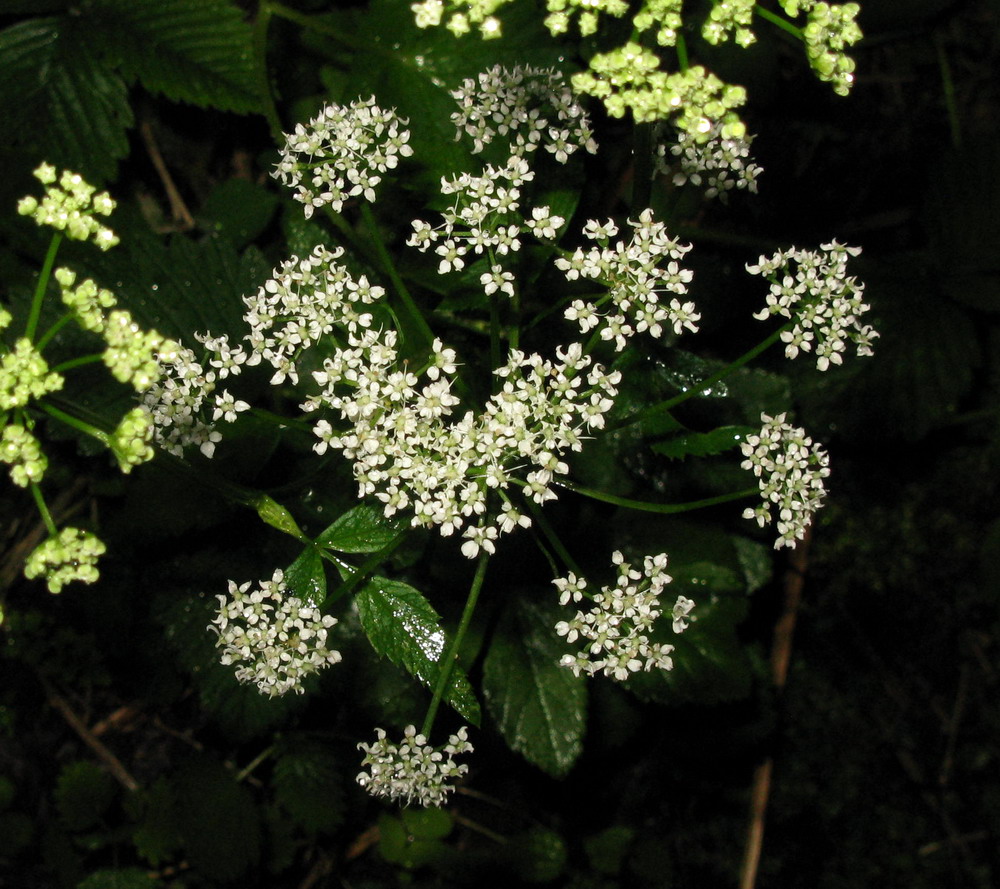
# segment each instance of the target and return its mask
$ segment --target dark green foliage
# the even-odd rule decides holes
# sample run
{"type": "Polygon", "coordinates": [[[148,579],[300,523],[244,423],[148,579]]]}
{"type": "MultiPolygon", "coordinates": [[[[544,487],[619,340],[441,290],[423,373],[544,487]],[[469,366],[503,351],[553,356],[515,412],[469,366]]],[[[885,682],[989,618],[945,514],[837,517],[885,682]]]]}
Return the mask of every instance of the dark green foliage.
{"type": "Polygon", "coordinates": [[[89,762],[81,761],[65,766],[60,773],[55,793],[55,801],[62,823],[68,830],[75,831],[91,828],[98,824],[116,796],[116,787],[109,775],[97,766],[89,762]]]}
{"type": "Polygon", "coordinates": [[[271,779],[276,803],[297,825],[310,834],[330,833],[340,826],[344,819],[346,807],[343,786],[344,782],[339,760],[325,740],[293,735],[280,741],[271,779]]]}

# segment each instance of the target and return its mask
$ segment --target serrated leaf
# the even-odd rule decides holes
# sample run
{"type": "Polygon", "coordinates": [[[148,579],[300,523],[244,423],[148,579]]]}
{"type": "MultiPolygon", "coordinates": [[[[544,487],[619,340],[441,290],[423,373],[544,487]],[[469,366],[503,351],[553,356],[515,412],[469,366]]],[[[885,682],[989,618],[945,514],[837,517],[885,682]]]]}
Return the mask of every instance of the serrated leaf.
{"type": "Polygon", "coordinates": [[[509,746],[546,772],[558,777],[567,773],[582,751],[587,699],[585,679],[560,666],[559,661],[566,648],[553,629],[559,618],[552,610],[526,600],[519,600],[504,613],[484,663],[483,689],[488,708],[509,746]]]}
{"type": "Polygon", "coordinates": [[[55,792],[55,802],[62,821],[67,829],[74,831],[87,829],[96,825],[115,797],[117,788],[110,776],[93,763],[82,761],[69,764],[63,768],[58,779],[55,792]]]}
{"type": "Polygon", "coordinates": [[[199,218],[202,227],[209,231],[213,231],[228,239],[237,247],[245,246],[260,235],[270,223],[278,204],[278,198],[275,194],[248,180],[233,178],[222,182],[214,188],[202,206],[199,218]]]}
{"type": "Polygon", "coordinates": [[[653,443],[650,448],[656,453],[672,459],[682,459],[688,456],[711,456],[736,448],[749,435],[756,431],[754,427],[746,426],[724,426],[705,433],[686,433],[667,440],[653,443]]]}
{"type": "Polygon", "coordinates": [[[369,553],[378,552],[394,541],[403,526],[400,522],[386,518],[381,508],[362,504],[343,514],[316,538],[316,543],[339,552],[348,553],[369,553]]]}
{"type": "Polygon", "coordinates": [[[141,810],[132,840],[137,852],[154,867],[158,867],[171,858],[180,846],[182,841],[178,825],[181,815],[182,807],[172,786],[165,777],[160,777],[147,789],[142,791],[138,804],[141,810]]]}
{"type": "Polygon", "coordinates": [[[695,619],[684,633],[678,634],[671,633],[666,616],[661,619],[656,638],[676,646],[672,655],[673,669],[636,673],[623,684],[641,699],[666,704],[676,704],[690,702],[711,703],[742,699],[750,692],[752,672],[749,658],[736,633],[736,628],[746,618],[747,605],[744,599],[704,597],[698,600],[693,592],[696,603],[693,613],[695,619]]]}
{"type": "Polygon", "coordinates": [[[93,39],[118,62],[126,77],[138,79],[146,89],[174,100],[236,113],[257,113],[262,105],[257,89],[252,44],[252,30],[241,9],[225,0],[91,0],[87,23],[93,31],[93,39]]]}
{"type": "MultiPolygon", "coordinates": [[[[440,662],[447,648],[447,639],[440,625],[440,616],[420,592],[407,584],[375,576],[355,597],[362,627],[376,651],[403,667],[430,689],[434,688],[439,676],[440,662]]],[[[464,672],[455,662],[444,698],[461,715],[471,723],[478,726],[480,721],[480,706],[464,672]]]]}
{"type": "Polygon", "coordinates": [[[124,81],[96,55],[76,16],[30,19],[0,31],[0,117],[4,122],[7,142],[60,167],[74,170],[96,185],[114,177],[118,160],[128,153],[126,132],[133,122],[124,81]]]}
{"type": "Polygon", "coordinates": [[[283,742],[273,770],[272,779],[276,801],[301,827],[310,832],[333,832],[342,822],[345,814],[342,775],[336,758],[325,744],[302,738],[283,742]]]}
{"type": "Polygon", "coordinates": [[[245,786],[236,783],[233,775],[208,756],[193,759],[180,769],[177,778],[178,797],[184,801],[184,817],[180,824],[185,852],[195,872],[211,880],[228,881],[237,878],[258,861],[260,850],[260,826],[258,813],[253,796],[245,786]]]}
{"type": "Polygon", "coordinates": [[[284,577],[289,593],[305,602],[320,604],[326,599],[326,577],[322,558],[314,547],[308,546],[302,553],[284,572],[284,577]]]}

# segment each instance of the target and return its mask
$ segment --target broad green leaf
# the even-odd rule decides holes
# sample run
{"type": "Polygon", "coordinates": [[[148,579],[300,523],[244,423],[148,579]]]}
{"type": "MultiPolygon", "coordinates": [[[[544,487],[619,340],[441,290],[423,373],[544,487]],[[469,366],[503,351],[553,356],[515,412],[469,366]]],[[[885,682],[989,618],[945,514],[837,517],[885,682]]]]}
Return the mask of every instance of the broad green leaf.
{"type": "Polygon", "coordinates": [[[380,551],[391,543],[399,534],[402,524],[397,520],[387,519],[380,507],[362,504],[343,514],[316,538],[316,543],[336,551],[346,553],[371,553],[380,551]]]}
{"type": "Polygon", "coordinates": [[[225,237],[238,247],[243,247],[258,237],[271,222],[278,205],[278,198],[274,193],[245,179],[232,178],[222,182],[214,188],[202,206],[199,216],[200,225],[208,231],[213,231],[225,237]]]}
{"type": "MultiPolygon", "coordinates": [[[[432,691],[438,679],[441,660],[449,643],[440,624],[440,617],[422,594],[407,584],[375,576],[355,597],[362,627],[376,651],[405,668],[432,691]]],[[[479,704],[464,672],[456,661],[444,697],[456,711],[471,723],[478,726],[480,719],[479,704]]]]}
{"type": "Polygon", "coordinates": [[[289,593],[305,602],[311,602],[321,606],[326,596],[326,577],[322,558],[317,550],[311,545],[305,548],[302,553],[284,572],[284,577],[289,593]]]}
{"type": "Polygon", "coordinates": [[[567,649],[553,628],[560,618],[556,611],[527,600],[517,600],[506,611],[498,626],[484,665],[483,687],[488,708],[509,746],[541,769],[555,776],[565,776],[580,755],[586,722],[586,695],[585,679],[560,666],[558,662],[567,649]]]}
{"type": "Polygon", "coordinates": [[[7,143],[60,167],[74,170],[96,185],[114,177],[118,160],[128,153],[127,131],[134,123],[124,80],[97,55],[78,16],[30,19],[0,31],[0,117],[4,122],[7,143]]]}
{"type": "Polygon", "coordinates": [[[182,841],[178,825],[183,807],[175,792],[174,787],[165,777],[160,777],[152,785],[129,799],[130,808],[137,811],[133,816],[138,823],[132,837],[132,841],[138,853],[155,868],[172,858],[182,841]]]}
{"type": "Polygon", "coordinates": [[[708,456],[718,454],[738,447],[746,437],[756,431],[755,427],[745,426],[724,426],[705,433],[687,433],[650,445],[654,452],[672,459],[682,459],[688,456],[708,456]]]}
{"type": "Polygon", "coordinates": [[[178,798],[183,801],[183,817],[179,825],[187,858],[195,872],[212,881],[229,882],[239,877],[258,861],[260,854],[260,826],[258,812],[253,795],[248,788],[236,782],[234,775],[209,756],[199,756],[181,767],[176,779],[178,798]]]}
{"type": "Polygon", "coordinates": [[[93,38],[118,63],[127,79],[137,78],[147,90],[164,95],[173,100],[240,113],[257,113],[261,107],[255,75],[251,27],[241,9],[226,0],[91,0],[89,14],[84,17],[93,32],[93,38]]]}
{"type": "Polygon", "coordinates": [[[60,773],[55,792],[56,808],[65,827],[72,831],[83,830],[96,825],[115,797],[117,788],[112,778],[95,764],[84,760],[66,765],[60,773]]]}
{"type": "Polygon", "coordinates": [[[342,773],[337,760],[327,744],[301,737],[291,737],[281,742],[271,779],[277,804],[299,825],[308,832],[332,832],[342,823],[345,812],[342,773]]]}

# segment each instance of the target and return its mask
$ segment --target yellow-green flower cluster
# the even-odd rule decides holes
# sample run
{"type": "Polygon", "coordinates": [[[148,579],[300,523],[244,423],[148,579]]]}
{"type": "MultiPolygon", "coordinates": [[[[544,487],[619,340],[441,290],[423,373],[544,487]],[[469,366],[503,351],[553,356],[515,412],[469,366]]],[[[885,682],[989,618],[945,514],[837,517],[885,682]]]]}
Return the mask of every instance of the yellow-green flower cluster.
{"type": "Polygon", "coordinates": [[[38,398],[62,388],[64,380],[59,374],[49,371],[48,364],[29,339],[22,337],[15,342],[14,348],[0,359],[0,410],[8,410],[24,407],[32,398],[38,398]]]}
{"type": "Polygon", "coordinates": [[[63,303],[73,311],[79,325],[86,330],[99,334],[104,331],[106,324],[105,309],[112,309],[116,304],[116,300],[111,291],[98,287],[93,280],[87,279],[74,288],[76,273],[66,268],[59,268],[53,274],[61,288],[63,303]]]}
{"type": "Polygon", "coordinates": [[[591,70],[573,75],[573,85],[576,90],[601,98],[611,116],[622,117],[630,108],[637,122],[651,122],[676,115],[675,126],[695,139],[703,141],[709,137],[715,123],[720,123],[722,138],[739,139],[745,135],[745,127],[732,110],[746,102],[746,94],[744,88],[727,84],[700,66],[693,66],[682,72],[668,73],[659,69],[659,59],[654,53],[636,43],[629,43],[619,49],[594,56],[591,61],[591,70]]]}
{"type": "Polygon", "coordinates": [[[154,330],[144,331],[134,320],[129,312],[117,309],[108,316],[103,332],[107,347],[103,355],[104,362],[118,381],[131,385],[137,393],[142,394],[158,381],[162,373],[161,362],[170,361],[177,354],[178,344],[164,337],[154,330]]]}
{"type": "Polygon", "coordinates": [[[36,548],[27,559],[24,575],[30,579],[41,576],[45,577],[50,592],[59,593],[64,585],[73,581],[92,583],[98,579],[99,574],[95,562],[106,550],[105,545],[94,535],[76,528],[66,527],[56,536],[50,537],[36,548]]]}
{"type": "Polygon", "coordinates": [[[41,480],[47,467],[47,459],[42,451],[38,441],[23,425],[11,424],[4,427],[0,440],[0,460],[11,466],[10,474],[13,482],[20,487],[26,487],[41,480]]]}
{"type": "Polygon", "coordinates": [[[738,45],[745,48],[756,42],[756,36],[750,28],[756,4],[754,0],[718,0],[714,5],[702,28],[702,35],[706,41],[712,44],[722,43],[732,35],[738,45]]]}
{"type": "Polygon", "coordinates": [[[103,225],[95,216],[109,216],[116,205],[107,192],[98,192],[77,173],[65,171],[57,178],[55,167],[44,163],[34,171],[35,177],[47,188],[44,198],[40,201],[29,195],[18,203],[18,212],[22,215],[31,216],[40,225],[47,225],[64,232],[72,239],[81,241],[92,240],[102,251],[114,246],[120,241],[112,230],[103,225]]]}
{"type": "Polygon", "coordinates": [[[636,29],[644,32],[656,25],[657,29],[655,37],[658,44],[662,46],[672,46],[676,44],[677,35],[682,25],[681,9],[683,0],[649,0],[633,18],[633,23],[636,29]]]}
{"type": "Polygon", "coordinates": [[[811,66],[821,80],[832,83],[835,93],[846,96],[853,84],[855,63],[844,51],[859,41],[864,35],[855,21],[860,9],[858,3],[834,4],[812,0],[782,0],[782,8],[791,16],[797,15],[800,10],[807,12],[807,22],[802,32],[811,66]]]}
{"type": "Polygon", "coordinates": [[[133,467],[153,459],[155,453],[151,445],[154,432],[154,425],[150,415],[143,407],[137,407],[125,414],[112,434],[110,440],[111,446],[117,458],[121,471],[126,474],[130,473],[133,467]]]}
{"type": "MultiPolygon", "coordinates": [[[[489,39],[501,36],[501,26],[499,21],[493,14],[496,10],[511,0],[461,0],[457,2],[450,0],[447,5],[451,9],[445,26],[456,36],[463,36],[475,27],[483,37],[489,39]]],[[[424,0],[411,5],[417,26],[422,28],[440,25],[446,10],[446,3],[442,0],[424,0]]]]}

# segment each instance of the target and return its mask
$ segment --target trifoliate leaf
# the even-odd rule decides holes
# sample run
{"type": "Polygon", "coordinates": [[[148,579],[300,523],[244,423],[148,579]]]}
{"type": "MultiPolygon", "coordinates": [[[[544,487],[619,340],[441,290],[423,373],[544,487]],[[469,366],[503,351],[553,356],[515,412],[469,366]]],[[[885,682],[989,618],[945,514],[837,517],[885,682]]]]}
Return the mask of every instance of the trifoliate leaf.
{"type": "Polygon", "coordinates": [[[369,553],[376,552],[386,547],[396,538],[402,526],[399,522],[385,518],[383,510],[377,507],[362,504],[343,514],[316,538],[316,543],[333,550],[345,553],[369,553]]]}
{"type": "Polygon", "coordinates": [[[281,744],[272,774],[276,802],[292,819],[309,833],[332,832],[342,823],[345,812],[342,774],[336,757],[325,744],[316,740],[295,737],[284,740],[281,744]]]}
{"type": "Polygon", "coordinates": [[[0,117],[4,122],[6,141],[60,168],[69,168],[98,185],[114,176],[118,160],[128,153],[126,132],[133,122],[124,81],[96,53],[78,16],[30,19],[0,31],[0,117]]]}
{"type": "Polygon", "coordinates": [[[186,855],[196,873],[209,880],[227,882],[237,878],[258,861],[260,850],[260,822],[253,796],[245,786],[237,783],[233,775],[211,758],[206,756],[191,760],[181,768],[177,777],[178,797],[184,801],[184,815],[180,828],[186,855]]]}
{"type": "MultiPolygon", "coordinates": [[[[376,651],[405,668],[428,688],[433,690],[439,677],[440,663],[447,649],[448,640],[440,624],[440,617],[423,595],[407,584],[376,576],[355,596],[361,625],[376,651]]],[[[478,727],[480,719],[479,704],[464,672],[455,662],[444,697],[460,715],[478,727]]]]}
{"type": "Polygon", "coordinates": [[[488,708],[509,746],[541,769],[558,777],[568,772],[582,751],[582,740],[585,729],[587,696],[584,680],[558,664],[566,649],[553,628],[560,618],[556,611],[527,600],[519,600],[503,614],[484,664],[483,688],[488,708]]]}
{"type": "Polygon", "coordinates": [[[115,797],[117,788],[112,778],[95,764],[83,761],[66,765],[60,773],[55,792],[55,802],[62,822],[67,829],[74,831],[87,829],[97,824],[115,797]]]}
{"type": "Polygon", "coordinates": [[[86,18],[103,50],[116,60],[127,79],[138,79],[148,91],[165,95],[172,100],[239,113],[257,113],[262,102],[257,89],[252,43],[252,30],[242,10],[225,0],[92,0],[86,18]]]}

